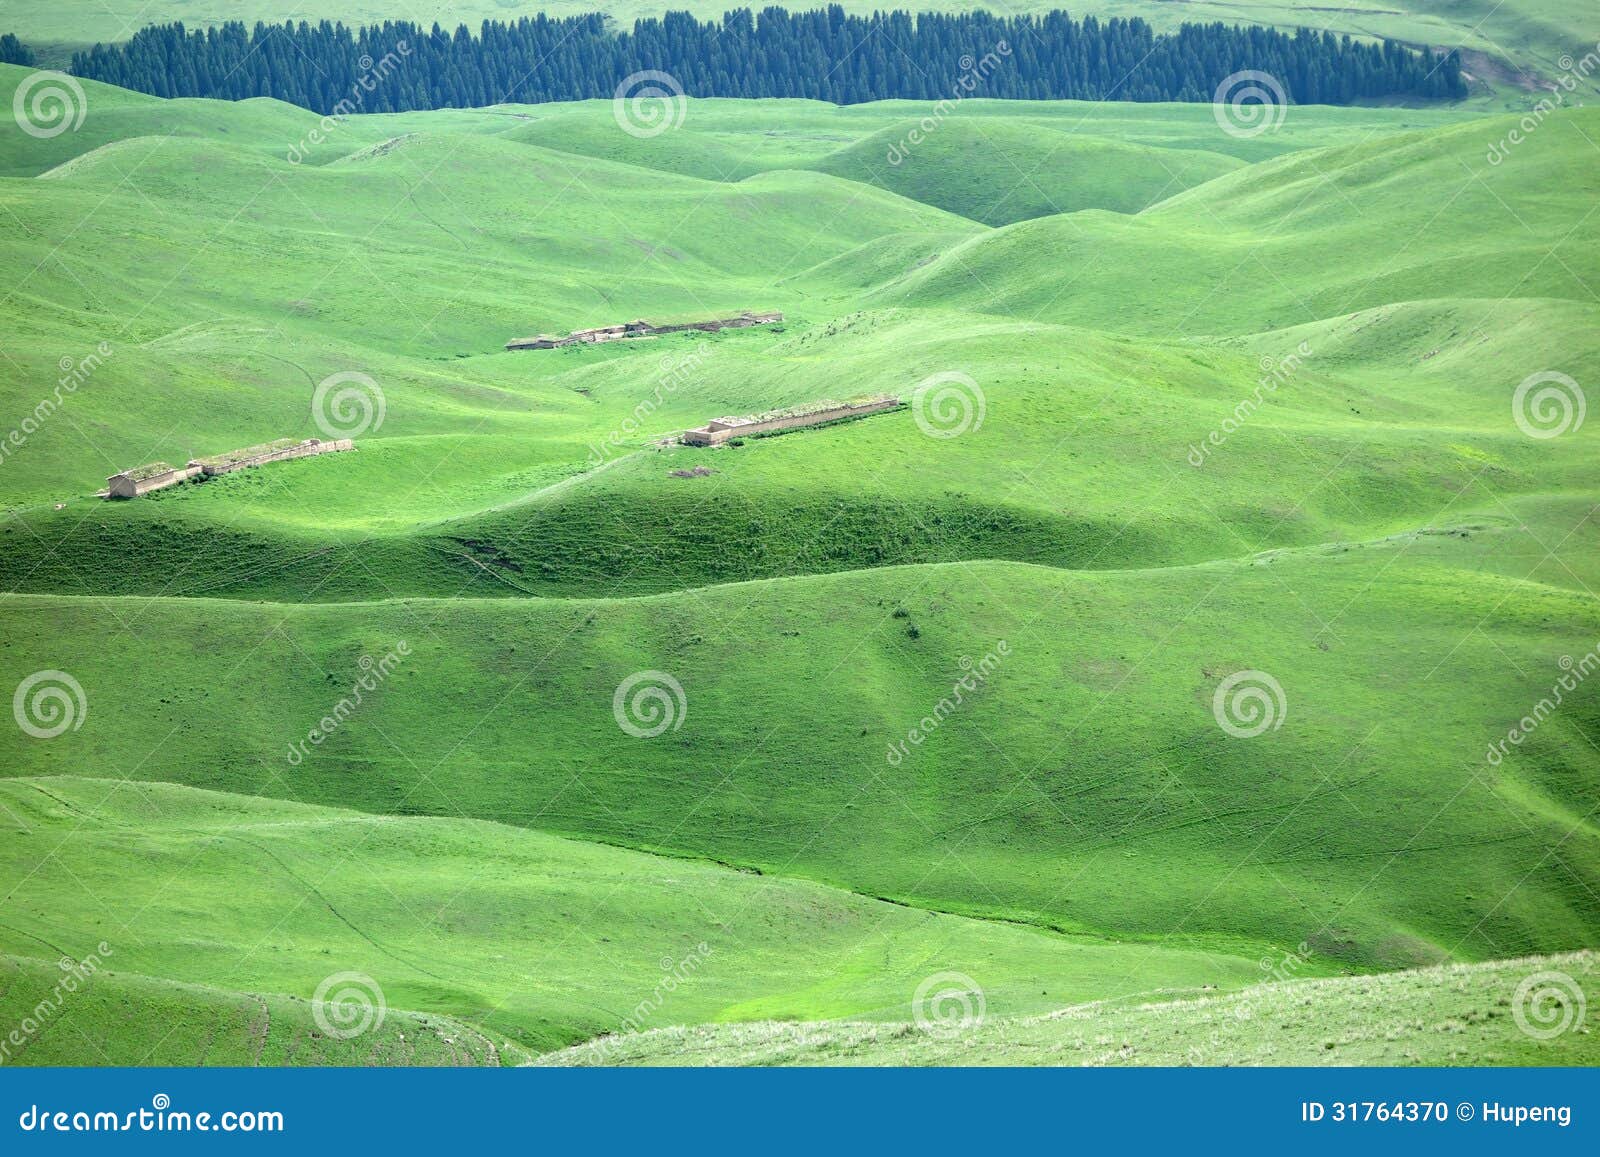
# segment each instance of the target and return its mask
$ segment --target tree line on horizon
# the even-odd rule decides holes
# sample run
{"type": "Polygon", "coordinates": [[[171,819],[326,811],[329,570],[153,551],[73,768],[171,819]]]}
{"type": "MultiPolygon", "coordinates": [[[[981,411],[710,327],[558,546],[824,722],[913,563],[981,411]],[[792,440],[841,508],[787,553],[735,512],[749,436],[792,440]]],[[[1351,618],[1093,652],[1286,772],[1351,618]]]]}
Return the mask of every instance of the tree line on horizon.
{"type": "Polygon", "coordinates": [[[147,26],[127,41],[75,53],[70,70],[76,75],[163,97],[275,98],[322,113],[371,112],[612,98],[626,79],[645,71],[664,73],[688,96],[749,98],[796,97],[848,104],[887,99],[936,100],[947,97],[1211,102],[1224,80],[1246,69],[1267,73],[1292,103],[1347,104],[1357,100],[1392,97],[1452,99],[1467,95],[1457,54],[1416,51],[1391,41],[1368,43],[1302,28],[1292,34],[1266,28],[1191,23],[1159,36],[1143,19],[1072,19],[1064,12],[1000,16],[988,12],[850,15],[835,5],[812,11],[738,9],[703,22],[685,11],[636,21],[629,30],[614,29],[603,14],[483,22],[475,35],[463,23],[452,32],[402,21],[355,28],[327,21],[186,28],[181,22],[147,26]]]}

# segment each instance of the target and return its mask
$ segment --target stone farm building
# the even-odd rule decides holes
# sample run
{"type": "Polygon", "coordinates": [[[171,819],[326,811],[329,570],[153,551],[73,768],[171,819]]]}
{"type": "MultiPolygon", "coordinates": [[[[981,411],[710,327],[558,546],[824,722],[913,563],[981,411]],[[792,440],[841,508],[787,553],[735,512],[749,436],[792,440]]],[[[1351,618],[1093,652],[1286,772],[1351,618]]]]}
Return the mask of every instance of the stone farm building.
{"type": "Polygon", "coordinates": [[[200,473],[200,467],[192,464],[181,468],[174,467],[165,462],[155,462],[112,475],[107,480],[107,497],[112,498],[133,498],[189,479],[200,473]]]}
{"type": "Polygon", "coordinates": [[[760,312],[745,312],[732,317],[670,323],[654,323],[641,319],[630,322],[573,331],[565,336],[541,334],[530,337],[513,339],[505,344],[507,350],[545,349],[580,344],[590,344],[645,337],[684,331],[716,332],[726,328],[744,328],[783,321],[782,312],[760,312]]]}
{"type": "Polygon", "coordinates": [[[110,498],[133,498],[199,476],[210,477],[261,464],[353,449],[352,439],[325,440],[313,438],[305,440],[285,439],[189,461],[184,467],[178,468],[164,462],[152,463],[108,477],[106,496],[110,498]]]}
{"type": "Polygon", "coordinates": [[[719,445],[733,438],[818,425],[843,419],[864,416],[896,408],[901,404],[897,397],[882,396],[846,403],[822,403],[816,406],[797,410],[776,411],[758,415],[714,419],[702,427],[683,431],[682,440],[687,445],[703,447],[719,445]]]}

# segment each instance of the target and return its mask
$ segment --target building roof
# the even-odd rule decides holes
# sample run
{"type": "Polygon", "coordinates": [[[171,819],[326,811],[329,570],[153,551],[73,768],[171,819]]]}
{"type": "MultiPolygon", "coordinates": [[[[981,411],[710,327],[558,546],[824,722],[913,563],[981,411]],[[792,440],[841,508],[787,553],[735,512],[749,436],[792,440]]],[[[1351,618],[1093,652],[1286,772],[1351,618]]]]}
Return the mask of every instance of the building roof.
{"type": "Polygon", "coordinates": [[[214,466],[234,464],[252,459],[302,444],[301,440],[290,438],[281,438],[272,442],[229,451],[224,453],[193,459],[195,463],[214,466]]]}
{"type": "Polygon", "coordinates": [[[112,477],[125,477],[134,482],[144,481],[162,474],[174,471],[175,467],[163,460],[143,465],[122,472],[112,477]]]}

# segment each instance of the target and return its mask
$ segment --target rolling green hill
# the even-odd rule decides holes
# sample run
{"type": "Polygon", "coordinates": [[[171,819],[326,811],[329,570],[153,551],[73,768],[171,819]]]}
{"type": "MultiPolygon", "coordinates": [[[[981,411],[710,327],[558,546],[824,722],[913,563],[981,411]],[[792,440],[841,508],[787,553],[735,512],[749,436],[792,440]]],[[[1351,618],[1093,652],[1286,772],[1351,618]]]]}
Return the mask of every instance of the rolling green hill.
{"type": "MultiPolygon", "coordinates": [[[[1593,949],[1600,920],[1600,682],[1580,680],[1600,639],[1600,423],[1575,408],[1600,375],[1594,110],[1558,112],[1494,164],[1487,152],[1516,122],[1452,111],[1293,108],[1279,132],[1241,140],[1202,106],[971,103],[900,166],[874,167],[920,106],[694,101],[683,129],[644,142],[617,129],[607,102],[348,118],[312,145],[316,118],[274,102],[162,102],[89,85],[90,115],[77,133],[0,138],[0,417],[0,691],[60,671],[83,691],[63,734],[0,733],[0,1008],[28,1008],[61,957],[115,949],[92,988],[28,1046],[30,1062],[507,1062],[643,1027],[683,1030],[623,1042],[630,1060],[951,1059],[904,1029],[922,981],[955,970],[982,986],[995,1027],[973,1058],[1062,1063],[1184,1059],[1234,1006],[1060,1008],[1252,985],[1262,955],[1304,943],[1303,976],[1364,975],[1281,999],[1272,1035],[1228,1044],[1233,1060],[1588,1062],[1587,1036],[1545,1052],[1507,1032],[1498,994],[1522,965],[1372,980],[1368,972],[1593,949]],[[356,451],[267,466],[114,504],[94,496],[111,472],[285,438],[326,436],[354,430],[356,451]],[[867,419],[702,451],[663,441],[710,418],[881,393],[913,403],[867,419]],[[632,319],[717,315],[781,309],[781,325],[515,353],[508,338],[632,319]],[[311,1001],[323,980],[355,971],[380,985],[393,1019],[349,1042],[321,1030],[311,1001]],[[631,735],[614,697],[641,672],[682,690],[662,735],[631,735]],[[1226,727],[1235,676],[1265,688],[1273,719],[1253,738],[1226,727]],[[316,408],[321,382],[358,374],[367,420],[316,408]],[[1538,374],[1568,391],[1566,416],[1513,401],[1538,374]],[[692,975],[639,1021],[667,971],[705,943],[692,975]],[[1358,1021],[1369,1008],[1410,1012],[1391,1042],[1358,1021]],[[385,655],[384,678],[351,706],[352,686],[385,655]],[[930,379],[954,386],[945,406],[917,392],[930,379]]],[[[0,67],[0,101],[25,73],[0,67]]]]}
{"type": "MultiPolygon", "coordinates": [[[[183,1063],[229,1063],[253,1047],[252,1063],[305,1063],[300,1047],[325,1063],[516,1059],[521,1049],[563,1046],[625,1026],[723,1019],[905,1014],[922,977],[945,968],[980,975],[995,1006],[1024,1013],[1109,990],[1122,994],[1204,982],[1237,987],[1259,974],[1255,960],[1224,952],[1067,938],[1003,924],[938,915],[809,884],[461,819],[391,818],[175,787],[69,777],[0,781],[0,849],[9,895],[0,941],[9,954],[79,961],[97,952],[99,970],[84,985],[98,1000],[84,1008],[74,992],[58,998],[62,1016],[42,1017],[41,1061],[74,1055],[76,1031],[105,1032],[106,1061],[127,1063],[141,1044],[183,1063]],[[410,1010],[380,1038],[308,1032],[307,1011],[326,977],[357,973],[365,1007],[410,1010]],[[189,996],[143,978],[173,976],[209,988],[164,1042],[149,1037],[150,1006],[184,1006],[189,996]],[[193,1053],[213,1025],[223,1051],[216,1057],[193,1053]],[[284,1036],[262,1039],[267,1014],[284,1036]]],[[[0,999],[0,1011],[33,1007],[55,966],[22,964],[0,999]]],[[[326,1015],[335,1028],[357,1020],[326,1015]]]]}
{"type": "MultiPolygon", "coordinates": [[[[1332,1066],[1593,1065],[1600,1063],[1600,1045],[1593,1030],[1576,1030],[1539,1041],[1518,1030],[1515,1014],[1518,984],[1553,970],[1588,978],[1596,965],[1595,953],[1401,972],[1376,977],[1272,983],[1222,997],[1149,1004],[1101,1003],[1029,1018],[997,1018],[957,1031],[929,1031],[911,1023],[887,1025],[848,1022],[734,1025],[656,1030],[617,1041],[604,1055],[612,1064],[781,1065],[1207,1065],[1332,1066]]],[[[594,1050],[578,1048],[539,1059],[541,1064],[592,1064],[594,1050]]],[[[1556,1015],[1574,1014],[1568,1003],[1556,1015]]]]}

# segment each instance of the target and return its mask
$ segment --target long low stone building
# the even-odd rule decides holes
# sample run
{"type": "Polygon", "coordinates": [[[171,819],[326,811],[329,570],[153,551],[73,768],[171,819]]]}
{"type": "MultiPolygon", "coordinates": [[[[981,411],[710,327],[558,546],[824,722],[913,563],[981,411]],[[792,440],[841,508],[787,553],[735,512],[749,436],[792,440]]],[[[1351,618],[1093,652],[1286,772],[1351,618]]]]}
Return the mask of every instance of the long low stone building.
{"type": "Polygon", "coordinates": [[[547,349],[579,344],[590,344],[645,337],[684,331],[716,332],[726,328],[745,328],[783,321],[782,312],[744,312],[736,316],[683,322],[656,323],[640,319],[626,323],[576,330],[564,336],[545,334],[513,339],[505,344],[506,350],[547,349]]]}
{"type": "Polygon", "coordinates": [[[208,457],[192,459],[184,467],[175,467],[165,462],[155,462],[110,476],[104,493],[106,498],[133,498],[198,476],[211,477],[262,464],[354,449],[352,439],[325,440],[313,438],[305,440],[284,439],[208,457]]]}
{"type": "Polygon", "coordinates": [[[173,466],[165,462],[155,462],[118,473],[107,478],[106,497],[111,498],[132,498],[182,482],[201,473],[200,468],[192,464],[181,468],[173,466]]]}
{"type": "Polygon", "coordinates": [[[354,449],[352,439],[325,440],[313,438],[308,440],[281,439],[273,442],[231,451],[222,454],[191,460],[188,465],[208,477],[220,475],[256,465],[354,449]]]}
{"type": "Polygon", "coordinates": [[[843,419],[864,416],[900,407],[901,403],[897,397],[883,396],[846,403],[827,403],[801,410],[777,411],[756,415],[713,419],[702,427],[683,431],[682,440],[687,445],[703,447],[720,445],[734,438],[818,425],[843,419]]]}

